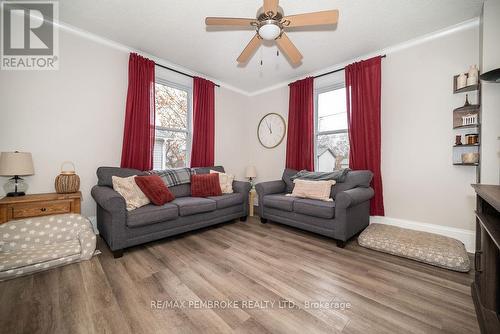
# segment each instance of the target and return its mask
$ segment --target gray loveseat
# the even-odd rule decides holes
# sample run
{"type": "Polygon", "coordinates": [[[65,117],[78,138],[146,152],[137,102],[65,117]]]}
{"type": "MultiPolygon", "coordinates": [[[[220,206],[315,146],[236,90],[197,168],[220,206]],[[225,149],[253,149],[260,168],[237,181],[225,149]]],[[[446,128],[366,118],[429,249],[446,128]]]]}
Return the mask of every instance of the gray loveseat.
{"type": "MultiPolygon", "coordinates": [[[[127,177],[134,175],[145,175],[145,173],[138,170],[113,167],[101,167],[97,169],[98,184],[92,188],[91,193],[97,204],[97,223],[100,234],[113,252],[115,257],[123,256],[123,249],[156,240],[239,218],[244,222],[248,214],[248,195],[251,187],[249,182],[233,181],[233,187],[234,193],[220,196],[203,198],[191,197],[190,184],[183,184],[169,188],[177,199],[162,206],[157,206],[150,204],[131,211],[127,211],[124,198],[112,188],[112,176],[127,177]]],[[[205,168],[195,168],[198,174],[209,173],[209,169],[224,172],[223,166],[205,168]]]]}
{"type": "Polygon", "coordinates": [[[292,192],[294,184],[290,178],[298,172],[290,169],[285,169],[281,180],[260,183],[256,185],[259,201],[258,213],[263,224],[269,220],[306,230],[336,239],[338,247],[344,247],[348,240],[368,226],[369,222],[369,215],[370,199],[374,196],[374,192],[370,185],[373,174],[369,171],[349,171],[344,181],[333,186],[331,192],[332,202],[292,197],[285,194],[292,192]]]}

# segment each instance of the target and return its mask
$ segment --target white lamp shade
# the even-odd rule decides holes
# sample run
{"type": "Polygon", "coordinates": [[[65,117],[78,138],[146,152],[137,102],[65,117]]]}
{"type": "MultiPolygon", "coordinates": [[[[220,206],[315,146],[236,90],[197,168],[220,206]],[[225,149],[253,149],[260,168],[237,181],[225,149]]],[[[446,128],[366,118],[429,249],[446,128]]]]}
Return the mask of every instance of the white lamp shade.
{"type": "Polygon", "coordinates": [[[255,178],[257,175],[255,166],[248,166],[246,169],[246,177],[249,178],[255,178]]]}
{"type": "Polygon", "coordinates": [[[25,152],[19,152],[2,152],[0,155],[0,176],[19,176],[34,175],[34,168],[31,153],[25,152]]]}

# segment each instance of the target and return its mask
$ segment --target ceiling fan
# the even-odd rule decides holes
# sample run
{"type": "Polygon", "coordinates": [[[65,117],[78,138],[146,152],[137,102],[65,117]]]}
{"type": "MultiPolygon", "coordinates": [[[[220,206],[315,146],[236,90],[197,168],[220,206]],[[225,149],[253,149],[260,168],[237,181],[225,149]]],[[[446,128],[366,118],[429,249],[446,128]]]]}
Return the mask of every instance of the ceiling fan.
{"type": "Polygon", "coordinates": [[[206,25],[210,26],[214,25],[223,26],[252,26],[256,28],[256,34],[248,44],[237,59],[238,63],[246,63],[261,44],[261,40],[276,41],[277,45],[288,58],[293,65],[298,65],[303,57],[299,51],[284,32],[286,28],[320,25],[332,25],[337,23],[339,14],[338,10],[333,10],[285,16],[283,10],[279,5],[279,0],[264,0],[263,6],[258,10],[256,19],[244,18],[231,18],[207,17],[205,21],[206,25]]]}

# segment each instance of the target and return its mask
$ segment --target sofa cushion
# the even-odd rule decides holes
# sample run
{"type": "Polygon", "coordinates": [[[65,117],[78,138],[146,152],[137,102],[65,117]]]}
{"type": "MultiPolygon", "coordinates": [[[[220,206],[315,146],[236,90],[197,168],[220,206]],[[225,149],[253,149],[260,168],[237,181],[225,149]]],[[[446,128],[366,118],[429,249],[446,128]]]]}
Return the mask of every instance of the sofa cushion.
{"type": "Polygon", "coordinates": [[[135,176],[135,182],[152,203],[156,205],[161,206],[175,199],[175,197],[170,191],[161,178],[157,175],[150,175],[146,176],[135,176]]]}
{"type": "Polygon", "coordinates": [[[330,197],[331,188],[337,182],[333,180],[324,180],[320,181],[312,180],[307,180],[295,179],[294,182],[295,186],[290,196],[302,198],[307,198],[316,200],[329,201],[333,201],[330,197]]]}
{"type": "Polygon", "coordinates": [[[263,203],[265,207],[269,207],[278,209],[290,212],[293,210],[293,204],[296,199],[296,198],[288,196],[285,195],[287,194],[274,194],[272,195],[268,195],[264,196],[263,203]]]}
{"type": "Polygon", "coordinates": [[[147,173],[140,171],[136,169],[121,168],[117,167],[99,167],[96,172],[98,179],[98,186],[104,186],[113,187],[112,176],[116,176],[124,178],[136,175],[140,176],[147,175],[147,173]]]}
{"type": "Polygon", "coordinates": [[[225,173],[225,170],[223,166],[213,166],[209,167],[198,167],[192,168],[195,174],[209,174],[211,170],[223,173],[225,173]]]}
{"type": "Polygon", "coordinates": [[[218,196],[222,195],[222,191],[220,185],[219,178],[219,174],[202,174],[200,175],[194,174],[191,179],[191,195],[195,197],[201,197],[218,196]]]}
{"type": "Polygon", "coordinates": [[[177,198],[170,203],[177,205],[179,209],[179,216],[187,216],[216,210],[216,201],[211,199],[206,198],[194,197],[184,197],[180,198],[177,198]]]}
{"type": "Polygon", "coordinates": [[[225,194],[230,194],[234,192],[233,187],[233,182],[235,177],[234,175],[220,172],[211,170],[210,172],[211,174],[216,173],[219,175],[219,181],[222,193],[225,194]]]}
{"type": "Polygon", "coordinates": [[[124,178],[113,176],[112,175],[113,189],[121,195],[125,199],[126,205],[126,209],[129,211],[134,210],[150,203],[150,201],[146,195],[142,191],[135,181],[136,176],[132,176],[124,178]]]}
{"type": "Polygon", "coordinates": [[[293,204],[293,210],[294,212],[310,216],[329,219],[334,217],[335,205],[335,201],[325,201],[310,199],[296,199],[293,204]]]}
{"type": "Polygon", "coordinates": [[[239,205],[243,204],[244,200],[243,199],[243,195],[240,193],[234,193],[230,194],[223,194],[222,196],[218,196],[208,197],[208,198],[213,200],[216,201],[216,205],[217,209],[221,209],[237,205],[239,205]]]}
{"type": "Polygon", "coordinates": [[[373,176],[372,172],[368,170],[352,170],[347,173],[344,182],[340,183],[340,182],[333,186],[331,192],[331,197],[335,199],[336,195],[341,192],[358,187],[362,187],[366,188],[369,187],[373,176]]]}
{"type": "Polygon", "coordinates": [[[132,227],[138,227],[171,220],[178,218],[178,214],[179,210],[177,205],[172,204],[172,202],[166,204],[162,206],[158,206],[150,204],[129,212],[127,216],[127,226],[132,227]]]}
{"type": "Polygon", "coordinates": [[[191,184],[190,183],[186,184],[183,184],[170,187],[168,188],[175,197],[176,198],[183,197],[187,197],[191,196],[191,184]]]}

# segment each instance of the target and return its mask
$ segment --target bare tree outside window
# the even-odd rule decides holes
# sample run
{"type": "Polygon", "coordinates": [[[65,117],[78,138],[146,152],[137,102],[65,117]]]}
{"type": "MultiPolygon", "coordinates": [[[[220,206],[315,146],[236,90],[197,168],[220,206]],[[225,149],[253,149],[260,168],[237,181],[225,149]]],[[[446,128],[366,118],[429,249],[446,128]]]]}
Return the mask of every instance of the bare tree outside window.
{"type": "Polygon", "coordinates": [[[156,124],[154,158],[154,169],[160,169],[184,167],[188,164],[187,157],[188,159],[187,150],[190,137],[189,128],[189,100],[190,96],[188,91],[169,86],[161,83],[155,83],[155,92],[156,124]]]}
{"type": "Polygon", "coordinates": [[[348,158],[349,154],[349,142],[347,126],[346,95],[345,88],[340,88],[316,92],[317,105],[316,116],[316,170],[325,172],[345,168],[347,168],[349,164],[348,158]]]}

